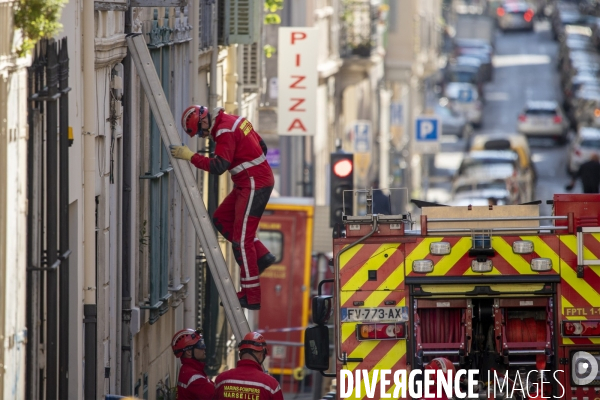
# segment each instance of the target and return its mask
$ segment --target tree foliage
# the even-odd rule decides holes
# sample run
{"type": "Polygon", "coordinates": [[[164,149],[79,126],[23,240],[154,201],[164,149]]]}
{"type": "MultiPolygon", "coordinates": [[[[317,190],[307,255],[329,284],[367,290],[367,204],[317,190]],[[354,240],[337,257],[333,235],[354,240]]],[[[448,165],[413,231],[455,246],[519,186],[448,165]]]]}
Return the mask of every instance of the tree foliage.
{"type": "Polygon", "coordinates": [[[281,24],[281,19],[277,12],[283,8],[283,0],[265,0],[264,4],[264,8],[266,13],[264,19],[264,24],[281,24]]]}
{"type": "MultiPolygon", "coordinates": [[[[264,0],[264,11],[265,9],[264,24],[267,25],[276,25],[281,23],[281,18],[277,11],[283,10],[283,0],[264,0]]],[[[263,47],[264,54],[267,58],[271,58],[276,52],[276,48],[273,46],[268,44],[263,47]]]]}
{"type": "Polygon", "coordinates": [[[59,21],[62,8],[68,0],[18,0],[15,7],[14,20],[15,28],[21,30],[23,37],[23,42],[17,51],[19,56],[23,56],[33,48],[39,39],[52,37],[63,27],[59,21]]]}

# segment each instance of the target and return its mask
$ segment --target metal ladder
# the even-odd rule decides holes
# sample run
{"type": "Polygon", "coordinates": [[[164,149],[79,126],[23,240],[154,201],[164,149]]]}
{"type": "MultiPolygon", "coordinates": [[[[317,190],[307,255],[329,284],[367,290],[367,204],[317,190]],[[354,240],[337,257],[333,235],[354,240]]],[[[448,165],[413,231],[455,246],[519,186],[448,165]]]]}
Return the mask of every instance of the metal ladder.
{"type": "MultiPolygon", "coordinates": [[[[168,151],[174,171],[195,229],[207,259],[208,265],[213,276],[229,323],[238,342],[250,331],[248,322],[237,297],[236,291],[210,219],[195,179],[191,163],[187,161],[173,158],[168,151]]],[[[160,130],[162,140],[167,148],[171,145],[181,145],[181,140],[176,128],[175,122],[145,41],[142,34],[131,34],[126,37],[127,45],[157,124],[160,130]]]]}

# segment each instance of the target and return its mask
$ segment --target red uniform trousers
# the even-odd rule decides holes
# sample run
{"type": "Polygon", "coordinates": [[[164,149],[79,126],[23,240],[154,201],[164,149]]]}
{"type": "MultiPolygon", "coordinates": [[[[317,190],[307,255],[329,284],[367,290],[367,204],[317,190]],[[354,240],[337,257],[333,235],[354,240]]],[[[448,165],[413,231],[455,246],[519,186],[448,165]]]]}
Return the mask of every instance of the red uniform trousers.
{"type": "Polygon", "coordinates": [[[255,188],[255,177],[249,177],[249,187],[235,185],[232,191],[216,209],[213,216],[213,221],[217,229],[226,239],[232,243],[232,248],[236,261],[240,267],[241,273],[241,291],[237,294],[240,298],[246,295],[248,304],[256,304],[261,302],[261,293],[257,260],[268,253],[269,251],[255,235],[262,215],[272,192],[273,186],[255,188]]]}

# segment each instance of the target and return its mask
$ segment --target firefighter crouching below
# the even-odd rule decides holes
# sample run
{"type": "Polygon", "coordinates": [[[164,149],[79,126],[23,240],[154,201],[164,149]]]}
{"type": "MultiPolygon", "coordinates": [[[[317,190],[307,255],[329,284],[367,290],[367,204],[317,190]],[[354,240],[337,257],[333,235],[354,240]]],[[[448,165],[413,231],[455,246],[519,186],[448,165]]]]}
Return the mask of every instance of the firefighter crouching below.
{"type": "Polygon", "coordinates": [[[207,376],[204,371],[204,362],[206,358],[206,347],[202,336],[199,331],[195,331],[191,329],[185,329],[176,333],[172,340],[172,349],[176,358],[181,358],[182,366],[179,373],[177,388],[177,400],[211,400],[214,398],[215,390],[214,384],[207,376]]]}
{"type": "Polygon", "coordinates": [[[274,184],[274,176],[266,158],[267,146],[248,120],[240,116],[226,114],[220,107],[213,110],[212,118],[206,107],[196,105],[187,108],[182,117],[182,127],[191,138],[197,135],[208,137],[215,142],[215,157],[207,157],[193,152],[186,146],[170,145],[172,157],[190,161],[195,166],[212,174],[221,175],[226,171],[230,172],[234,187],[231,192],[216,209],[212,217],[216,228],[232,245],[232,249],[241,271],[241,290],[238,295],[241,306],[253,310],[260,310],[261,292],[259,274],[275,262],[275,258],[255,235],[262,215],[269,200],[274,184]]]}
{"type": "Polygon", "coordinates": [[[262,366],[267,354],[266,342],[264,338],[261,334],[254,332],[249,332],[238,345],[240,358],[236,368],[223,372],[215,379],[216,391],[216,399],[268,400],[283,400],[281,389],[276,379],[273,378],[263,371],[262,366]]]}

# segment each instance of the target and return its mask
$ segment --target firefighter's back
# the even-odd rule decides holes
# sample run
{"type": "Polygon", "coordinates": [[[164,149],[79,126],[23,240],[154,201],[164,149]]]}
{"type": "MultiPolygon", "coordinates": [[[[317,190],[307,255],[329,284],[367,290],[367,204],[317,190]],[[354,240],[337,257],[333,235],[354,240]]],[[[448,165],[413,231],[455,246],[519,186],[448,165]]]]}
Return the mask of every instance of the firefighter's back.
{"type": "Polygon", "coordinates": [[[217,390],[216,395],[216,399],[229,399],[227,398],[254,400],[283,400],[281,389],[276,379],[265,373],[257,362],[250,360],[239,360],[236,368],[223,372],[217,377],[215,382],[217,390]]]}

